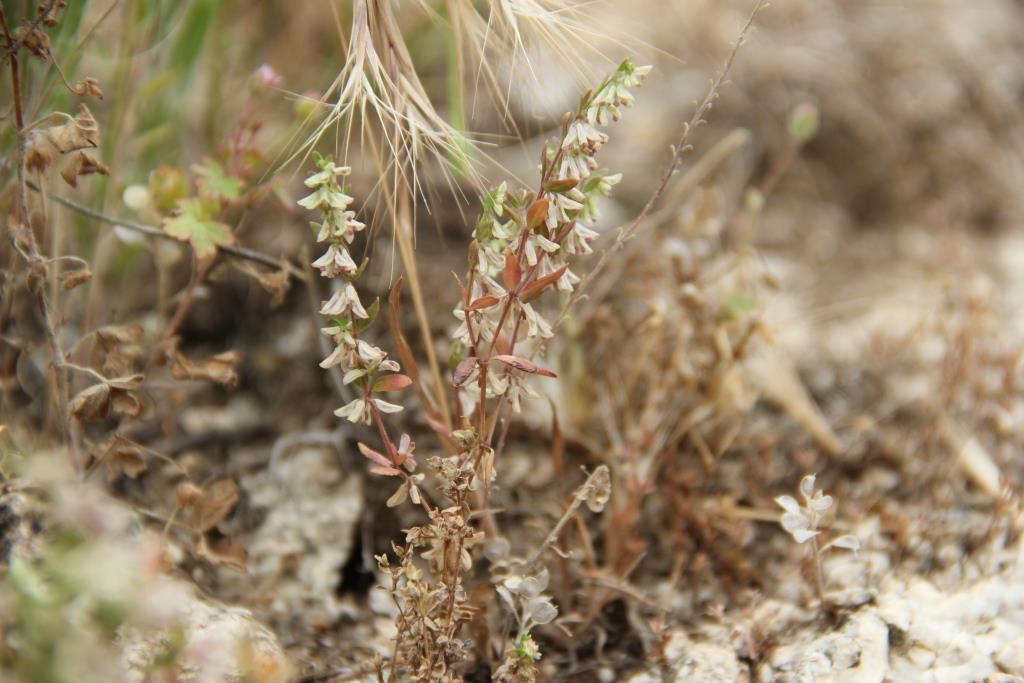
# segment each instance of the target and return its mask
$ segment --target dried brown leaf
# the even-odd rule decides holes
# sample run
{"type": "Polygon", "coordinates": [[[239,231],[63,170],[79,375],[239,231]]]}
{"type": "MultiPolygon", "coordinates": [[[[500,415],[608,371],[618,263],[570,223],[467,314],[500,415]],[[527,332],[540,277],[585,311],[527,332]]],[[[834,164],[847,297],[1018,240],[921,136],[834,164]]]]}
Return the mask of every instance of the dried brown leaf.
{"type": "Polygon", "coordinates": [[[81,176],[95,174],[109,175],[109,170],[104,164],[90,156],[84,152],[78,151],[71,158],[61,171],[62,178],[72,187],[77,187],[77,178],[81,176]]]}
{"type": "Polygon", "coordinates": [[[76,419],[86,422],[93,422],[105,419],[109,413],[110,407],[110,386],[102,382],[93,385],[81,391],[71,400],[69,410],[76,419]]]}
{"type": "Polygon", "coordinates": [[[477,356],[469,356],[461,361],[456,368],[453,374],[452,381],[453,386],[458,387],[465,383],[479,363],[477,356]]]}
{"type": "Polygon", "coordinates": [[[236,388],[238,381],[238,377],[235,367],[241,359],[241,353],[237,351],[226,351],[199,362],[193,361],[181,353],[175,350],[173,354],[173,363],[171,368],[172,376],[180,380],[203,380],[212,381],[231,389],[236,388]]]}
{"type": "Polygon", "coordinates": [[[205,533],[217,525],[228,516],[239,500],[239,490],[237,484],[232,479],[224,479],[216,481],[204,489],[201,501],[196,505],[195,510],[196,525],[198,530],[205,533]]]}
{"type": "Polygon", "coordinates": [[[134,442],[119,434],[114,434],[108,443],[100,458],[105,466],[111,478],[115,479],[123,475],[135,480],[148,468],[148,463],[140,446],[134,442]]]}
{"type": "Polygon", "coordinates": [[[84,80],[76,84],[73,89],[76,95],[81,96],[90,96],[98,100],[103,100],[103,93],[99,86],[98,79],[91,77],[86,77],[84,80]]]}
{"type": "Polygon", "coordinates": [[[51,127],[45,130],[46,137],[60,153],[65,154],[75,151],[88,148],[97,148],[99,141],[99,128],[98,124],[85,104],[80,104],[78,114],[72,119],[63,124],[51,127]]]}
{"type": "Polygon", "coordinates": [[[606,465],[600,465],[589,478],[587,484],[587,489],[585,493],[587,506],[592,512],[599,513],[603,511],[610,497],[611,491],[610,471],[606,465]]]}
{"type": "Polygon", "coordinates": [[[111,405],[116,413],[129,417],[137,417],[141,414],[143,406],[137,395],[131,392],[114,388],[111,392],[111,405]]]}
{"type": "Polygon", "coordinates": [[[200,502],[203,498],[204,494],[201,488],[189,481],[180,483],[176,490],[176,497],[177,503],[180,508],[185,508],[190,507],[200,502]]]}
{"type": "Polygon", "coordinates": [[[291,280],[287,271],[283,269],[267,272],[260,269],[247,262],[233,261],[233,265],[242,272],[256,280],[260,285],[270,296],[270,305],[272,309],[279,307],[283,302],[291,286],[291,280]]]}
{"type": "Polygon", "coordinates": [[[242,572],[247,570],[247,551],[242,546],[235,543],[229,537],[219,533],[215,530],[211,530],[201,536],[196,549],[198,555],[217,565],[227,567],[242,572]]]}
{"type": "Polygon", "coordinates": [[[88,282],[92,277],[92,271],[85,269],[61,273],[60,278],[62,289],[65,291],[70,291],[88,282]]]}
{"type": "Polygon", "coordinates": [[[493,356],[493,358],[517,370],[528,373],[548,377],[557,377],[555,373],[539,366],[527,359],[512,355],[501,354],[493,356]]]}
{"type": "Polygon", "coordinates": [[[131,324],[129,325],[117,325],[107,326],[97,329],[95,332],[96,337],[103,342],[105,346],[110,347],[115,345],[136,343],[141,339],[143,332],[143,327],[139,324],[131,324]]]}

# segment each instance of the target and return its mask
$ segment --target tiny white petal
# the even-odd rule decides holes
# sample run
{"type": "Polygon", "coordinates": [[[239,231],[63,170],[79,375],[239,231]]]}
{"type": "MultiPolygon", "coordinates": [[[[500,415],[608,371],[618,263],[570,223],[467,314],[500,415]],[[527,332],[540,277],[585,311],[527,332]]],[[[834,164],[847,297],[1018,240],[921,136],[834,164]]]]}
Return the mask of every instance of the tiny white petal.
{"type": "Polygon", "coordinates": [[[800,483],[800,493],[806,498],[811,498],[813,494],[817,475],[811,474],[804,476],[800,483]]]}
{"type": "Polygon", "coordinates": [[[800,513],[801,507],[797,501],[792,496],[786,495],[775,498],[775,502],[783,508],[786,512],[796,514],[800,513]]]}
{"type": "Polygon", "coordinates": [[[822,513],[828,510],[833,505],[833,498],[827,494],[823,496],[819,494],[819,495],[811,499],[809,505],[817,512],[822,513]]]}
{"type": "Polygon", "coordinates": [[[831,542],[825,547],[836,547],[851,550],[855,552],[860,549],[860,544],[859,540],[856,536],[849,534],[838,537],[831,542]]]}
{"type": "Polygon", "coordinates": [[[819,533],[818,531],[804,530],[796,530],[792,532],[793,537],[798,543],[802,544],[809,540],[815,536],[819,533]]]}
{"type": "Polygon", "coordinates": [[[373,400],[379,410],[384,413],[396,413],[402,411],[404,407],[379,399],[373,399],[373,400]]]}
{"type": "Polygon", "coordinates": [[[787,531],[791,533],[801,530],[805,530],[810,528],[810,521],[805,513],[801,512],[795,513],[786,513],[782,516],[780,524],[787,531]]]}
{"type": "Polygon", "coordinates": [[[360,368],[356,368],[346,372],[343,378],[343,384],[347,385],[365,375],[366,371],[360,368]]]}

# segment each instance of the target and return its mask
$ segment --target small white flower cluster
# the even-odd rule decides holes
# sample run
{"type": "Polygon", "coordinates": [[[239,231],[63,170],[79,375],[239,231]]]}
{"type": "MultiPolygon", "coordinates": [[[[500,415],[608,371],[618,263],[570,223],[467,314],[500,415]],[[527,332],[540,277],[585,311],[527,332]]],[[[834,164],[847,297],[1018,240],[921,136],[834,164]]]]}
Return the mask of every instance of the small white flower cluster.
{"type": "MultiPolygon", "coordinates": [[[[349,209],[354,199],[342,190],[337,179],[351,173],[349,167],[335,165],[332,160],[316,155],[315,159],[319,170],[305,180],[305,185],[313,191],[297,203],[304,208],[321,212],[322,222],[312,224],[317,233],[317,242],[327,244],[327,251],[312,264],[326,278],[342,278],[341,284],[321,307],[320,313],[330,318],[333,323],[321,331],[335,342],[335,349],[320,364],[324,369],[339,365],[343,371],[345,385],[363,379],[370,391],[381,372],[399,372],[399,363],[387,358],[386,352],[359,337],[359,333],[372,321],[376,311],[376,304],[368,311],[362,304],[354,284],[364,268],[354,262],[348,249],[357,233],[365,229],[365,225],[356,219],[354,211],[349,209]]],[[[335,414],[350,421],[370,424],[374,407],[382,413],[397,413],[403,407],[369,396],[356,399],[336,410],[335,414]]]]}
{"type": "MultiPolygon", "coordinates": [[[[651,67],[638,67],[626,59],[600,87],[585,97],[576,116],[566,124],[563,140],[546,150],[540,197],[510,193],[504,183],[483,197],[483,213],[475,231],[477,249],[471,280],[470,302],[487,302],[468,309],[461,303],[453,313],[460,323],[453,336],[467,348],[483,342],[491,345],[502,331],[497,327],[509,320],[527,343],[552,337],[552,325],[538,313],[530,302],[540,291],[523,290],[509,293],[509,259],[515,259],[520,276],[527,274],[527,282],[551,282],[561,291],[571,292],[580,279],[569,268],[569,257],[592,252],[591,244],[599,235],[592,229],[599,216],[597,208],[598,198],[607,197],[622,175],[599,171],[595,155],[609,138],[596,127],[621,118],[620,107],[630,106],[634,100],[627,89],[638,86],[651,67]]],[[[513,372],[488,374],[488,397],[499,396],[510,390],[513,408],[519,410],[519,391],[529,394],[513,372]]],[[[466,383],[467,391],[476,391],[475,374],[466,383]]]]}
{"type": "MultiPolygon", "coordinates": [[[[802,544],[815,537],[820,533],[819,526],[824,516],[831,508],[834,502],[832,496],[824,495],[821,490],[815,490],[816,476],[812,474],[802,478],[799,489],[805,504],[800,505],[794,497],[787,495],[779,496],[774,500],[785,511],[779,522],[784,530],[791,534],[797,543],[802,544]]],[[[848,534],[837,537],[821,548],[821,552],[833,547],[857,551],[860,546],[859,541],[855,536],[848,534]]]]}

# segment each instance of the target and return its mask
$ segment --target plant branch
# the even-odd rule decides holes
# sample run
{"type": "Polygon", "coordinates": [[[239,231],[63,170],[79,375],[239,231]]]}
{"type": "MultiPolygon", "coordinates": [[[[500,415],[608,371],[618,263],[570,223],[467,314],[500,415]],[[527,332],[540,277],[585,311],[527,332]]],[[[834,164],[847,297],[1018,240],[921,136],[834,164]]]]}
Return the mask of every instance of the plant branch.
{"type": "Polygon", "coordinates": [[[590,496],[599,477],[608,477],[608,466],[601,464],[588,477],[586,481],[576,490],[572,502],[540,546],[533,552],[527,562],[528,566],[536,563],[547,548],[555,542],[564,526],[573,516],[584,501],[590,496]]]}
{"type": "MultiPolygon", "coordinates": [[[[69,198],[57,194],[45,193],[40,186],[33,181],[26,179],[26,185],[33,190],[57,202],[82,214],[111,225],[118,226],[152,237],[178,242],[176,238],[167,233],[160,228],[133,221],[110,216],[69,198]]],[[[216,247],[218,250],[228,255],[258,263],[273,268],[283,268],[288,275],[297,280],[302,280],[300,269],[289,262],[249,248],[228,245],[216,247]]]]}

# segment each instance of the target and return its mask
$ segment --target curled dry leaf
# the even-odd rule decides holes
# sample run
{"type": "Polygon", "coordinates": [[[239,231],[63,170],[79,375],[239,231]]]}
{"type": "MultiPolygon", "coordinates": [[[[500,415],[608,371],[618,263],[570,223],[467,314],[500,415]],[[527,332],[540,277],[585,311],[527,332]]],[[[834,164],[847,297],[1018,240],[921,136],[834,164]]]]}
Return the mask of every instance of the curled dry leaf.
{"type": "Polygon", "coordinates": [[[227,567],[242,572],[247,570],[247,551],[241,546],[233,542],[230,538],[214,530],[210,530],[201,536],[196,549],[197,554],[214,564],[227,567]]]}
{"type": "Polygon", "coordinates": [[[237,485],[232,479],[221,479],[206,487],[201,498],[194,506],[194,519],[197,530],[204,533],[212,529],[229,515],[239,500],[239,490],[237,485]]]}
{"type": "Polygon", "coordinates": [[[25,154],[25,166],[28,171],[38,173],[44,171],[53,162],[53,155],[49,145],[39,136],[32,136],[32,141],[25,154]]]}
{"type": "Polygon", "coordinates": [[[456,368],[453,374],[452,381],[453,386],[458,387],[465,383],[480,362],[476,356],[469,356],[461,361],[456,368]]]}
{"type": "Polygon", "coordinates": [[[260,269],[247,262],[236,260],[231,263],[237,269],[254,279],[270,296],[270,308],[275,309],[283,303],[286,295],[290,289],[291,281],[287,271],[283,269],[267,272],[260,269]]]}
{"type": "Polygon", "coordinates": [[[149,466],[141,448],[138,444],[119,434],[114,434],[107,443],[99,458],[103,463],[112,479],[116,479],[123,474],[133,480],[138,478],[149,466]]]}
{"type": "Polygon", "coordinates": [[[118,345],[136,343],[141,339],[143,332],[143,327],[139,324],[131,324],[129,325],[114,325],[102,327],[96,330],[94,334],[104,347],[108,349],[118,345]]]}
{"type": "Polygon", "coordinates": [[[27,23],[15,28],[12,34],[15,43],[21,44],[35,56],[45,61],[49,59],[50,53],[50,40],[48,35],[42,31],[40,27],[34,24],[27,24],[27,23]]]}
{"type": "Polygon", "coordinates": [[[133,392],[141,386],[143,378],[142,374],[125,377],[109,380],[91,386],[81,391],[71,400],[70,407],[71,414],[80,421],[93,422],[105,419],[109,415],[111,407],[119,414],[136,417],[141,411],[141,403],[133,392]]]}
{"type": "Polygon", "coordinates": [[[142,411],[142,403],[134,392],[142,386],[144,375],[139,374],[130,376],[108,380],[111,389],[110,396],[111,404],[117,414],[136,418],[142,411]]]}
{"type": "Polygon", "coordinates": [[[65,182],[72,187],[77,187],[77,179],[79,176],[95,174],[109,175],[109,169],[103,164],[84,152],[78,151],[71,158],[61,171],[61,175],[65,182]]]}
{"type": "Polygon", "coordinates": [[[230,389],[236,388],[238,381],[238,376],[235,368],[242,357],[239,351],[229,351],[221,353],[199,362],[194,362],[176,350],[173,355],[173,363],[171,368],[172,376],[180,380],[208,380],[222,385],[230,389]]]}
{"type": "Polygon", "coordinates": [[[86,77],[84,80],[76,84],[73,89],[74,93],[79,96],[90,96],[98,100],[103,100],[103,93],[99,86],[98,79],[91,77],[86,77]]]}
{"type": "Polygon", "coordinates": [[[88,148],[97,148],[99,140],[99,126],[95,119],[86,105],[80,104],[78,113],[75,117],[63,124],[46,129],[45,136],[60,153],[65,154],[75,151],[88,148]]]}
{"type": "Polygon", "coordinates": [[[191,482],[187,481],[180,483],[176,490],[176,495],[177,505],[181,508],[187,508],[196,504],[202,500],[204,494],[202,489],[191,482]]]}
{"type": "Polygon", "coordinates": [[[70,412],[76,419],[86,422],[93,422],[105,419],[109,413],[110,407],[110,387],[103,382],[91,386],[81,391],[70,402],[70,412]]]}
{"type": "Polygon", "coordinates": [[[92,272],[87,269],[79,270],[61,273],[60,278],[62,289],[65,291],[70,291],[88,282],[92,277],[92,272]]]}
{"type": "Polygon", "coordinates": [[[494,355],[494,359],[499,361],[517,370],[528,373],[548,377],[557,377],[556,373],[536,365],[535,363],[524,358],[512,355],[502,354],[494,355]]]}
{"type": "Polygon", "coordinates": [[[92,364],[101,368],[106,375],[125,375],[133,370],[134,362],[143,351],[137,345],[143,334],[142,325],[134,324],[103,327],[95,331],[95,343],[93,347],[92,364]]]}
{"type": "Polygon", "coordinates": [[[592,473],[587,482],[586,501],[587,506],[592,512],[599,513],[603,511],[610,497],[611,491],[611,486],[610,473],[607,466],[601,465],[592,473]]]}

